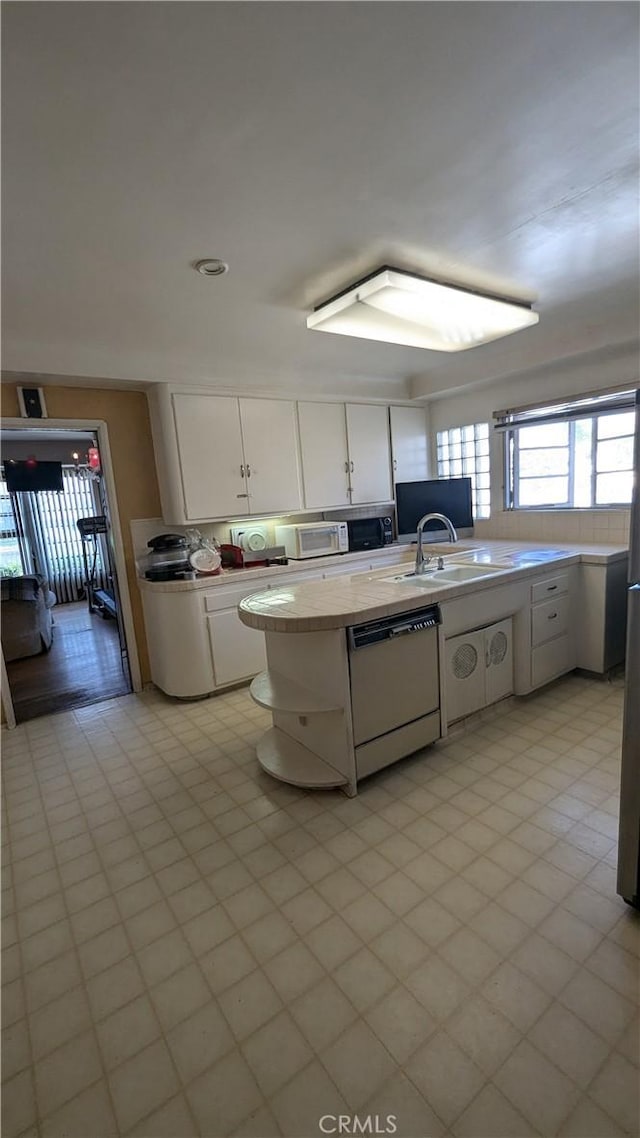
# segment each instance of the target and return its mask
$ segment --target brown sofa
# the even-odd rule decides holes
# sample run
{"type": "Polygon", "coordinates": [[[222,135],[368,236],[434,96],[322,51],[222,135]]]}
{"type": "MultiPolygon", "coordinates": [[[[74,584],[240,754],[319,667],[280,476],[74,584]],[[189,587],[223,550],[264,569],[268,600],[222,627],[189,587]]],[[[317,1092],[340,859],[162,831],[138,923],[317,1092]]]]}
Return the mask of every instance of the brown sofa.
{"type": "Polygon", "coordinates": [[[53,636],[53,619],[51,611],[56,602],[55,594],[49,590],[47,581],[37,575],[17,577],[3,577],[0,582],[1,590],[0,632],[4,657],[6,662],[34,655],[50,648],[53,636]]]}

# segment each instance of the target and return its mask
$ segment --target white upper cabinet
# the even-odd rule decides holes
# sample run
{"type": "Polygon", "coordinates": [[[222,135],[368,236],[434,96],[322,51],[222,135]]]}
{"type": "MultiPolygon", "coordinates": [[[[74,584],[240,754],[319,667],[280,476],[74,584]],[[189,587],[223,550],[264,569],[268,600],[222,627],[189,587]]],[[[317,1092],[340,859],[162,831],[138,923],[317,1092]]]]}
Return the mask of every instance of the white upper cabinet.
{"type": "Polygon", "coordinates": [[[345,408],[343,403],[298,402],[298,410],[305,506],[309,509],[346,506],[350,504],[348,455],[345,408]]]}
{"type": "MultiPolygon", "coordinates": [[[[248,510],[247,483],[243,453],[238,399],[234,397],[182,394],[174,394],[173,401],[177,444],[184,502],[184,520],[193,521],[247,514],[248,510]]],[[[163,514],[167,522],[180,522],[181,518],[167,515],[163,494],[163,514]]]]}
{"type": "Polygon", "coordinates": [[[244,462],[249,498],[249,512],[254,515],[277,512],[297,511],[302,507],[296,424],[295,402],[273,399],[246,399],[240,398],[240,417],[244,447],[244,462]]]}
{"type": "Polygon", "coordinates": [[[149,402],[164,522],[176,524],[300,510],[302,503],[295,401],[241,398],[230,396],[170,392],[161,384],[149,393],[149,402]]]}
{"type": "Polygon", "coordinates": [[[428,478],[426,417],[421,408],[381,404],[308,401],[188,392],[158,383],[149,392],[149,405],[164,522],[177,525],[238,517],[294,513],[302,509],[319,510],[392,502],[393,482],[428,478]],[[395,470],[392,476],[392,447],[395,470]]]}
{"type": "Polygon", "coordinates": [[[351,504],[360,504],[391,501],[393,497],[391,479],[391,462],[387,407],[383,405],[363,404],[346,404],[346,409],[351,495],[351,504]]]}
{"type": "Polygon", "coordinates": [[[422,407],[390,406],[390,419],[393,477],[394,482],[404,482],[425,480],[430,477],[428,462],[427,426],[425,411],[422,407]]]}

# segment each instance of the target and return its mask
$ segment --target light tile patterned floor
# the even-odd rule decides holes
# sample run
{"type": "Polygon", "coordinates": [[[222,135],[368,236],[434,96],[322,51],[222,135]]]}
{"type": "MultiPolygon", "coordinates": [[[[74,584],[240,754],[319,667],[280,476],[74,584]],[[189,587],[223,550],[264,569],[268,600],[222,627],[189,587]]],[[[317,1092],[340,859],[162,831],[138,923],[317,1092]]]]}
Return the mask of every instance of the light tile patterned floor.
{"type": "Polygon", "coordinates": [[[369,780],[353,801],[337,793],[305,793],[276,783],[258,769],[252,746],[269,720],[244,691],[183,706],[150,692],[39,720],[4,735],[3,1138],[103,1138],[120,1135],[220,1138],[229,1135],[317,1136],[322,1115],[396,1115],[399,1138],[496,1138],[535,1134],[597,1138],[638,1133],[637,917],[615,894],[618,763],[622,685],[571,677],[527,700],[510,702],[463,733],[369,780]]]}

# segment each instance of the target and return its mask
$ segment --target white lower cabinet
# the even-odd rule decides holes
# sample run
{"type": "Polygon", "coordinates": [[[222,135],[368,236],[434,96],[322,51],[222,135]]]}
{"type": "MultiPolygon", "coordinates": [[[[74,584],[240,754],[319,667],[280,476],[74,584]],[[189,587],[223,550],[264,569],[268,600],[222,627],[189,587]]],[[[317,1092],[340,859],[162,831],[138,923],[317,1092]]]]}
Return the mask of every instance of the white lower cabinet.
{"type": "Polygon", "coordinates": [[[448,639],[445,643],[445,666],[446,716],[448,725],[513,693],[512,622],[510,618],[448,639]]]}
{"type": "Polygon", "coordinates": [[[573,669],[574,662],[570,638],[567,634],[537,647],[532,650],[531,671],[531,678],[532,688],[537,688],[573,669]]]}
{"type": "Polygon", "coordinates": [[[531,688],[537,688],[573,669],[576,665],[574,642],[571,614],[570,571],[547,575],[530,586],[531,609],[531,688]]]}
{"type": "Polygon", "coordinates": [[[214,679],[216,688],[225,686],[252,677],[266,667],[266,654],[264,634],[243,624],[239,619],[236,608],[207,615],[207,624],[213,662],[214,679]]]}
{"type": "Polygon", "coordinates": [[[154,684],[168,695],[188,699],[198,698],[249,679],[265,669],[266,663],[265,637],[263,632],[250,628],[241,622],[237,609],[239,602],[251,594],[312,579],[320,580],[323,575],[319,568],[241,585],[217,585],[206,591],[201,588],[172,590],[156,588],[142,584],[141,590],[152,678],[154,684]]]}
{"type": "Polygon", "coordinates": [[[254,584],[250,587],[218,587],[198,596],[201,618],[205,619],[213,670],[214,690],[248,679],[264,668],[266,659],[265,641],[264,634],[243,624],[238,617],[237,607],[242,599],[261,589],[254,584]]]}

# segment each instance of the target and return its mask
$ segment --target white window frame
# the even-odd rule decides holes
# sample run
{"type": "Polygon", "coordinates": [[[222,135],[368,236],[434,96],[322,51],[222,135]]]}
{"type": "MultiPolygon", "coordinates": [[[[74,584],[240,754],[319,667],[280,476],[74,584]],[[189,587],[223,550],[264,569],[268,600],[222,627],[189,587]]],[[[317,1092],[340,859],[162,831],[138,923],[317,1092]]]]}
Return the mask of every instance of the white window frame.
{"type": "Polygon", "coordinates": [[[439,478],[470,477],[472,484],[473,521],[489,519],[491,510],[491,457],[490,452],[491,444],[489,423],[481,422],[447,428],[436,432],[436,450],[437,474],[439,478]],[[451,457],[444,458],[442,452],[445,445],[455,445],[452,436],[454,431],[469,431],[473,431],[474,454],[472,459],[467,456],[462,455],[463,472],[452,472],[450,468],[451,457]],[[486,496],[486,504],[479,501],[476,479],[486,472],[478,470],[478,458],[486,458],[488,463],[487,478],[488,483],[484,497],[486,496]]]}
{"type": "MultiPolygon", "coordinates": [[[[497,429],[504,435],[505,509],[522,511],[551,510],[600,510],[630,508],[630,500],[596,503],[597,485],[597,452],[599,443],[606,440],[598,439],[598,421],[617,414],[627,414],[637,406],[640,392],[626,390],[612,393],[598,393],[565,402],[493,413],[497,429]],[[568,450],[567,499],[563,502],[524,504],[520,501],[520,450],[517,445],[519,431],[527,427],[548,425],[561,423],[568,426],[568,441],[566,447],[558,448],[568,450]],[[575,502],[575,455],[577,422],[591,420],[591,472],[589,502],[585,504],[575,502]]],[[[619,440],[633,438],[633,432],[612,437],[619,440]]],[[[631,467],[619,467],[619,473],[633,471],[633,461],[631,467]]],[[[538,478],[564,477],[564,475],[542,475],[538,478]]]]}

